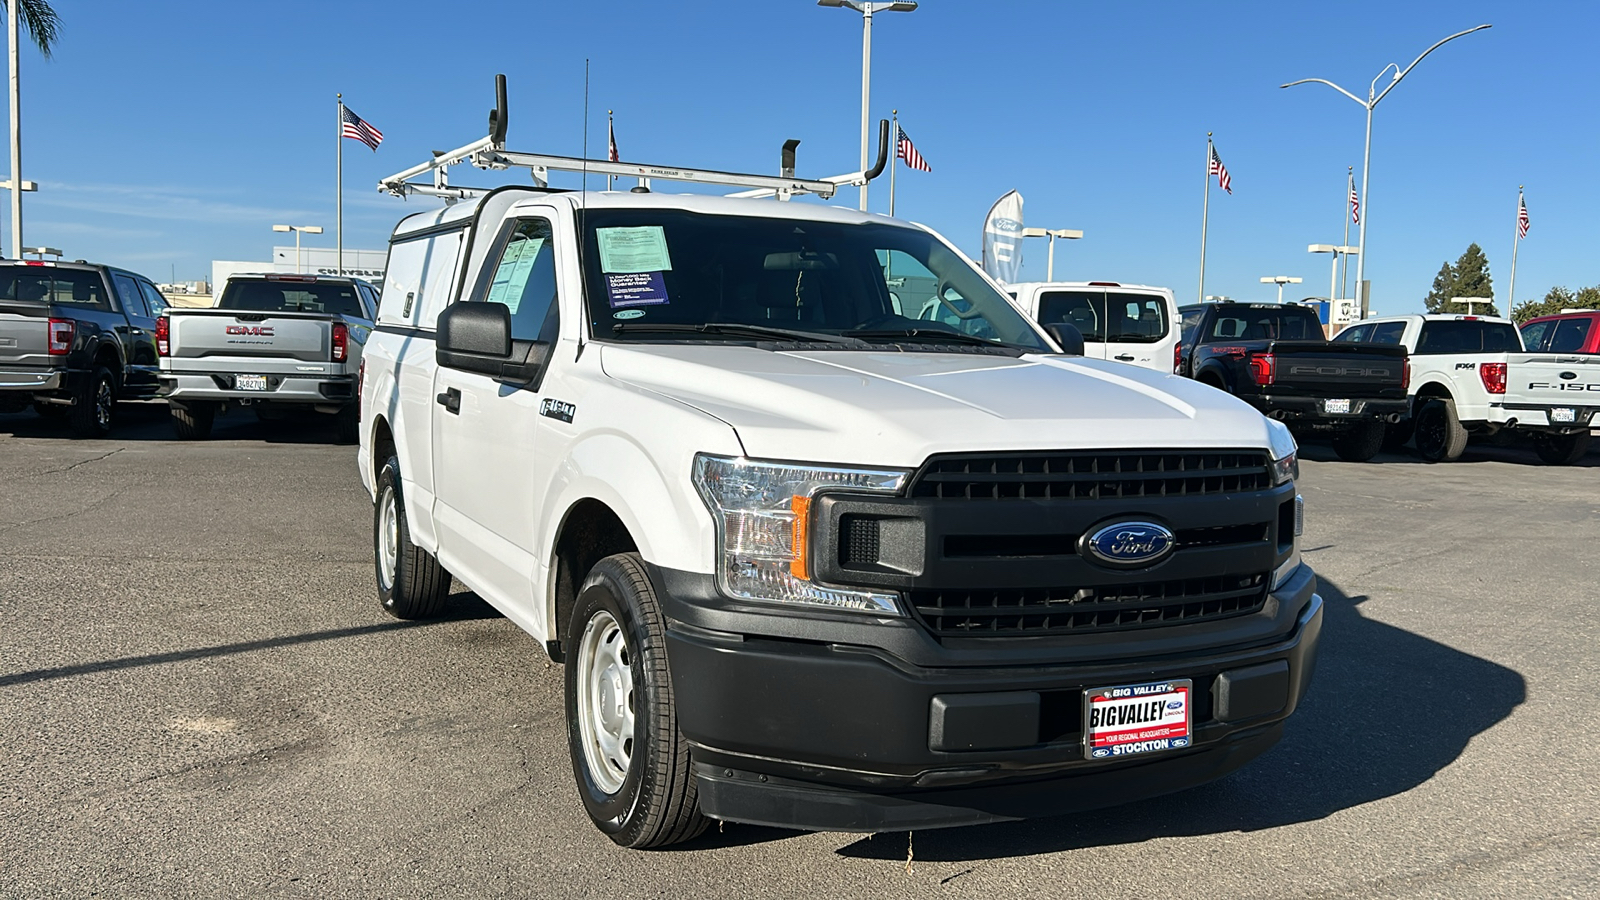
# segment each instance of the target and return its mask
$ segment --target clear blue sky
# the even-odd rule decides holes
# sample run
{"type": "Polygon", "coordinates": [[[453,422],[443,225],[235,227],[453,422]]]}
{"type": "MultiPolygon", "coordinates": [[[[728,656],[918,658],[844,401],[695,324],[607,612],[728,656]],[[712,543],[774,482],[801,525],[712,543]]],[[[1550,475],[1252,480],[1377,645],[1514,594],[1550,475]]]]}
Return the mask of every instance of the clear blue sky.
{"type": "MultiPolygon", "coordinates": [[[[1353,2],[1334,4],[1071,3],[1064,0],[924,0],[920,11],[878,17],[874,40],[873,118],[897,109],[933,174],[901,172],[898,213],[944,232],[975,257],[983,214],[1009,188],[1023,192],[1028,225],[1085,229],[1086,240],[1058,247],[1057,277],[1168,284],[1184,302],[1195,295],[1206,134],[1210,130],[1233,177],[1232,197],[1213,188],[1207,290],[1243,299],[1274,296],[1260,275],[1303,275],[1302,295],[1327,293],[1328,257],[1308,255],[1307,243],[1342,241],[1346,165],[1360,169],[1364,111],[1324,86],[1277,89],[1296,77],[1326,77],[1360,93],[1387,62],[1406,64],[1439,37],[1487,21],[1495,28],[1457,40],[1429,57],[1376,110],[1368,243],[1375,310],[1417,311],[1436,271],[1476,240],[1488,254],[1502,308],[1509,271],[1517,184],[1526,184],[1533,229],[1519,256],[1518,298],[1600,282],[1596,105],[1600,73],[1593,63],[1600,6],[1579,3],[1353,2]]],[[[397,218],[435,202],[378,196],[375,179],[483,135],[495,71],[510,77],[512,148],[577,155],[583,144],[583,60],[591,59],[589,153],[605,154],[605,110],[614,108],[623,159],[750,171],[775,171],[782,140],[800,137],[800,174],[831,175],[855,168],[859,137],[860,15],[804,0],[533,2],[445,7],[417,2],[106,3],[54,0],[64,25],[55,59],[24,52],[24,174],[43,188],[26,198],[25,240],[166,278],[208,278],[210,259],[267,259],[273,222],[327,226],[315,245],[333,246],[335,91],[387,136],[379,152],[345,140],[345,246],[379,249],[397,218]]],[[[1023,274],[1043,278],[1045,244],[1030,240],[1023,274]]],[[[456,182],[498,183],[505,178],[458,168],[456,182]]],[[[874,185],[874,210],[886,210],[887,181],[874,185]]],[[[834,201],[855,205],[853,188],[834,201]]]]}

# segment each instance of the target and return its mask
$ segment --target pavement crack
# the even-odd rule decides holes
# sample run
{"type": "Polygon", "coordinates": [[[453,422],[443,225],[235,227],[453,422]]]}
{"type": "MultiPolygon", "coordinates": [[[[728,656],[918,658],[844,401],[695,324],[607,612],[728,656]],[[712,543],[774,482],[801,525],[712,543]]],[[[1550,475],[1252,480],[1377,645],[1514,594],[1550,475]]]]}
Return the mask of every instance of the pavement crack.
{"type": "Polygon", "coordinates": [[[118,447],[101,455],[82,460],[63,467],[33,473],[33,477],[48,475],[71,471],[85,465],[101,461],[122,452],[127,448],[118,447]]]}

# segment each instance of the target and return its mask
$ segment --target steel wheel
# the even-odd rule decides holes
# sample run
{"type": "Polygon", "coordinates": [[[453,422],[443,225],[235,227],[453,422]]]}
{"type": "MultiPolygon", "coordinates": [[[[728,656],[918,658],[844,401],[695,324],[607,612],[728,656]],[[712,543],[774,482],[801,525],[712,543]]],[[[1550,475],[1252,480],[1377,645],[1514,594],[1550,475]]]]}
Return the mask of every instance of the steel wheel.
{"type": "Polygon", "coordinates": [[[395,574],[398,564],[400,536],[398,508],[394,491],[386,488],[381,492],[377,531],[378,551],[378,576],[380,588],[385,591],[392,591],[395,581],[395,574]]]}
{"type": "Polygon", "coordinates": [[[579,645],[577,658],[578,722],[585,764],[596,785],[610,795],[620,791],[628,774],[634,747],[635,717],[634,682],[629,648],[621,626],[609,611],[599,610],[587,623],[579,645]]]}

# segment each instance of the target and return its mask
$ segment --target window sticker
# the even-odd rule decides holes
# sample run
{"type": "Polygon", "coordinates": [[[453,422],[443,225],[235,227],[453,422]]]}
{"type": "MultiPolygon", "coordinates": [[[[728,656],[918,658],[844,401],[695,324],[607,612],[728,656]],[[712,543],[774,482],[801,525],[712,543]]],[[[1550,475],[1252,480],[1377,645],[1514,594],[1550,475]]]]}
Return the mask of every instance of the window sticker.
{"type": "Polygon", "coordinates": [[[662,225],[647,226],[598,228],[597,235],[603,273],[642,273],[668,271],[672,268],[662,225]]]}
{"type": "Polygon", "coordinates": [[[623,309],[613,314],[613,318],[619,320],[628,320],[640,318],[646,314],[646,310],[637,308],[623,309]]]}
{"type": "Polygon", "coordinates": [[[487,297],[488,302],[498,302],[507,306],[512,314],[516,314],[521,303],[528,279],[545,239],[541,237],[518,240],[508,245],[497,269],[487,297]]]}
{"type": "Polygon", "coordinates": [[[615,308],[667,304],[669,299],[664,280],[664,273],[658,271],[635,273],[605,274],[606,285],[610,307],[615,308]]]}

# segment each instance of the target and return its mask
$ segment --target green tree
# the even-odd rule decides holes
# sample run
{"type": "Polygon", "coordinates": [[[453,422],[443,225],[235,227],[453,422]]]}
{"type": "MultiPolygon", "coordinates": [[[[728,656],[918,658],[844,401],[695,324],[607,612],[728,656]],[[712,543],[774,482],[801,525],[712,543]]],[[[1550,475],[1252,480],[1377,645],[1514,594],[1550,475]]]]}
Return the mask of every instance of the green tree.
{"type": "Polygon", "coordinates": [[[1425,301],[1427,312],[1451,314],[1474,312],[1490,315],[1499,315],[1497,308],[1493,305],[1454,303],[1452,297],[1494,298],[1493,287],[1487,259],[1480,246],[1473,242],[1454,264],[1446,262],[1441,268],[1425,301]]]}
{"type": "Polygon", "coordinates": [[[1600,309],[1600,286],[1586,287],[1574,292],[1562,285],[1551,288],[1542,300],[1534,301],[1524,301],[1513,308],[1511,317],[1519,324],[1532,318],[1560,313],[1564,309],[1600,309]]]}
{"type": "MultiPolygon", "coordinates": [[[[20,24],[27,30],[43,56],[50,57],[59,36],[59,18],[49,3],[44,0],[16,0],[20,24]]],[[[8,0],[0,0],[0,12],[9,12],[8,0]]]]}

